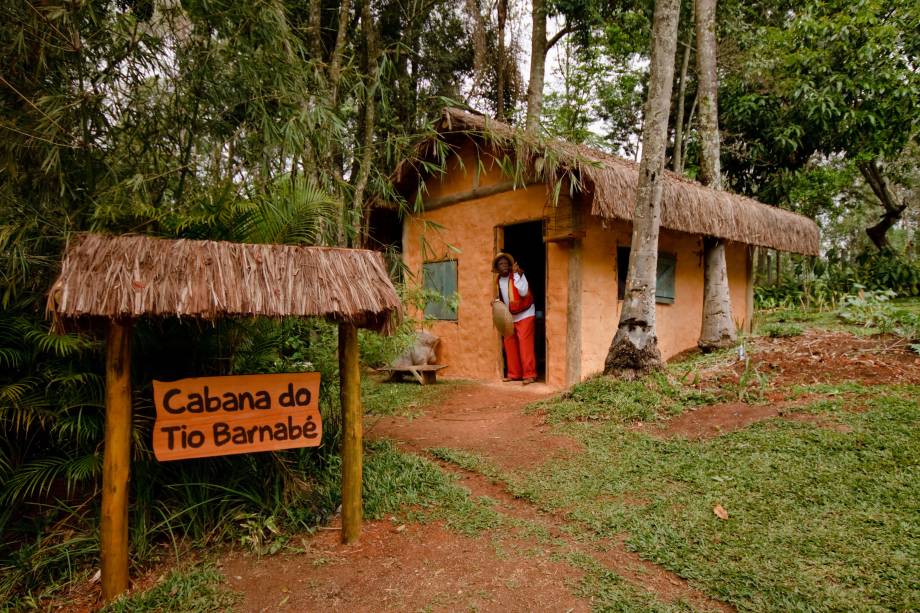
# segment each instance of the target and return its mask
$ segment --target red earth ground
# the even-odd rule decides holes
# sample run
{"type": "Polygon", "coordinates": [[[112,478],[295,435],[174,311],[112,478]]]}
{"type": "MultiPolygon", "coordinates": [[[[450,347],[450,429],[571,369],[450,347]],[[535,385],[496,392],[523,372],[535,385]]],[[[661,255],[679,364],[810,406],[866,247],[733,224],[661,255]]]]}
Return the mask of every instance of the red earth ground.
{"type": "MultiPolygon", "coordinates": [[[[689,603],[694,609],[728,611],[732,608],[696,590],[682,578],[641,558],[623,547],[623,537],[592,547],[575,541],[559,528],[563,521],[512,495],[486,477],[439,462],[444,469],[455,473],[473,496],[487,496],[497,501],[497,510],[508,516],[542,526],[553,538],[539,540],[517,529],[500,536],[485,534],[473,537],[460,534],[441,524],[399,523],[393,518],[366,523],[359,545],[341,546],[335,524],[303,539],[303,552],[263,557],[232,550],[221,555],[218,563],[231,589],[243,594],[241,611],[457,611],[586,611],[593,604],[576,589],[583,572],[563,561],[565,553],[584,553],[647,593],[652,601],[689,603]]],[[[761,373],[758,399],[752,403],[735,402],[704,407],[661,423],[633,426],[654,436],[699,438],[717,436],[767,418],[807,419],[835,429],[841,425],[789,411],[803,401],[787,399],[791,385],[854,380],[866,383],[920,383],[920,359],[890,337],[857,337],[847,333],[810,331],[797,338],[749,340],[750,372],[761,373]]],[[[528,469],[555,457],[580,452],[579,443],[553,432],[539,413],[525,412],[524,406],[553,392],[541,384],[525,387],[514,384],[466,384],[453,387],[446,396],[414,418],[369,416],[365,425],[370,438],[391,438],[405,451],[427,456],[430,448],[445,447],[473,452],[506,469],[528,469]]],[[[696,386],[712,391],[741,384],[745,364],[727,360],[697,374],[696,386]]],[[[79,610],[93,596],[85,590],[64,609],[79,610]]],[[[149,577],[137,582],[145,586],[156,580],[149,577]]]]}

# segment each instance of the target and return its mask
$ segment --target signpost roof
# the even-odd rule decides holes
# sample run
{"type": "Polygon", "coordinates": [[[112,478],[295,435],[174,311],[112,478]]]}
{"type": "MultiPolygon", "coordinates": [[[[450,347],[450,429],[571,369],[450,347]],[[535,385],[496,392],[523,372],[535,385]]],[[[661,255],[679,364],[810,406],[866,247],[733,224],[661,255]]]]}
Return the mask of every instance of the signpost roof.
{"type": "Polygon", "coordinates": [[[57,316],[69,318],[90,317],[188,316],[211,320],[225,316],[319,316],[390,334],[398,324],[402,311],[400,299],[389,278],[382,254],[368,250],[157,238],[141,235],[108,236],[99,234],[82,234],[73,239],[65,253],[61,273],[49,292],[48,311],[57,316]]]}

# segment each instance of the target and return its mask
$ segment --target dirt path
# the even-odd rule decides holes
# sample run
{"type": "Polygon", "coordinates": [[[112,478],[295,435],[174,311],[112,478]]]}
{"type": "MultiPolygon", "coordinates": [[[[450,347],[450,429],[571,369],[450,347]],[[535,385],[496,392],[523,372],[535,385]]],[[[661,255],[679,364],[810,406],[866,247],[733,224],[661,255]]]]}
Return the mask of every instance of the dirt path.
{"type": "MultiPolygon", "coordinates": [[[[544,513],[487,478],[440,461],[441,468],[459,475],[458,483],[476,497],[486,496],[498,502],[496,510],[508,518],[524,521],[550,535],[539,540],[521,530],[506,530],[500,535],[462,536],[437,523],[397,525],[393,520],[369,523],[357,548],[339,545],[337,532],[330,529],[304,543],[306,553],[260,559],[240,553],[225,557],[223,570],[232,588],[244,592],[243,611],[321,610],[348,611],[476,610],[481,611],[588,611],[592,602],[576,592],[583,571],[563,561],[575,554],[590,557],[601,567],[609,569],[648,594],[649,599],[667,603],[686,602],[698,610],[731,611],[731,607],[710,598],[690,586],[684,579],[626,550],[623,537],[590,545],[576,541],[561,528],[564,518],[544,513]]],[[[551,433],[540,414],[523,410],[526,405],[550,395],[553,391],[541,385],[523,387],[510,384],[476,384],[459,386],[419,417],[367,418],[368,438],[389,438],[405,450],[435,459],[425,450],[444,447],[476,453],[509,470],[532,468],[548,460],[581,449],[577,441],[551,433]]]]}
{"type": "Polygon", "coordinates": [[[396,441],[404,450],[418,452],[437,447],[448,447],[485,455],[504,468],[530,468],[567,452],[580,450],[580,445],[572,439],[551,434],[540,414],[523,412],[526,405],[551,395],[553,391],[540,383],[524,387],[518,384],[483,384],[461,385],[435,406],[426,407],[424,415],[410,419],[399,417],[368,418],[366,427],[369,438],[385,438],[396,441]]]}

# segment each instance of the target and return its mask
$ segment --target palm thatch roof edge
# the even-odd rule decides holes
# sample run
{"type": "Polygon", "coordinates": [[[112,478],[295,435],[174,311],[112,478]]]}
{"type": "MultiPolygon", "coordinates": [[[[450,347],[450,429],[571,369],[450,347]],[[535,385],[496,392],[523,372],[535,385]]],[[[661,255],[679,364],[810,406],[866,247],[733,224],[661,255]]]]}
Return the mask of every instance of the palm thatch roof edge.
{"type": "MultiPolygon", "coordinates": [[[[479,137],[501,148],[514,150],[519,159],[523,159],[529,172],[542,175],[551,186],[561,174],[569,174],[575,188],[590,199],[591,214],[608,219],[632,220],[638,177],[638,164],[588,147],[559,140],[536,138],[496,120],[455,108],[446,108],[436,128],[441,135],[455,133],[479,137]]],[[[664,228],[809,255],[818,255],[820,231],[814,221],[801,215],[742,196],[712,189],[668,171],[663,182],[662,213],[661,223],[664,228]]],[[[396,181],[419,170],[409,163],[397,167],[396,181]]],[[[431,148],[431,143],[421,143],[420,155],[431,148]]]]}
{"type": "Polygon", "coordinates": [[[402,317],[402,304],[386,270],[382,254],[373,251],[341,248],[236,243],[182,239],[172,240],[140,235],[107,236],[99,234],[77,234],[66,249],[60,274],[48,294],[47,311],[57,317],[73,318],[90,317],[189,316],[208,320],[226,316],[317,316],[392,333],[402,317]]]}

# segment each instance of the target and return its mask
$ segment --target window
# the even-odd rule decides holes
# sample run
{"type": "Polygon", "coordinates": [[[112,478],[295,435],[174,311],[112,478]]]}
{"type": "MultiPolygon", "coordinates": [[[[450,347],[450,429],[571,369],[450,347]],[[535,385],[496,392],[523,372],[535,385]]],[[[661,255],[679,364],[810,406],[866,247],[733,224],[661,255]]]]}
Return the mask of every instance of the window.
{"type": "MultiPolygon", "coordinates": [[[[656,303],[673,304],[675,300],[675,289],[676,255],[659,251],[657,265],[656,296],[656,303]]],[[[629,262],[630,247],[617,247],[618,299],[622,300],[624,296],[629,262]]]]}
{"type": "Polygon", "coordinates": [[[427,262],[423,264],[423,288],[430,296],[432,292],[438,296],[432,297],[427,301],[424,312],[426,318],[457,321],[456,299],[457,295],[457,260],[447,260],[435,262],[427,262]]]}

